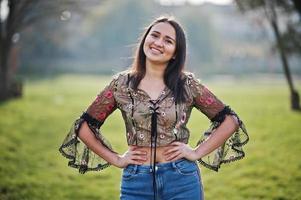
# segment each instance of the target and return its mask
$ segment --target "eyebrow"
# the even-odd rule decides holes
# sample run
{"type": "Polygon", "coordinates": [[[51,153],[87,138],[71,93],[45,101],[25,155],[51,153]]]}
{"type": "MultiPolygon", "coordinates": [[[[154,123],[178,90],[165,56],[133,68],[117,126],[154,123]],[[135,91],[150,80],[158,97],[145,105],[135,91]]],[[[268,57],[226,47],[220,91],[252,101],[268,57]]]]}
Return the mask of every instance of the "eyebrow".
{"type": "MultiPolygon", "coordinates": [[[[171,37],[167,35],[166,36],[166,37],[174,41],[175,42],[176,42],[175,39],[174,39],[171,37]]],[[[162,34],[158,31],[152,31],[159,34],[162,34]]]]}

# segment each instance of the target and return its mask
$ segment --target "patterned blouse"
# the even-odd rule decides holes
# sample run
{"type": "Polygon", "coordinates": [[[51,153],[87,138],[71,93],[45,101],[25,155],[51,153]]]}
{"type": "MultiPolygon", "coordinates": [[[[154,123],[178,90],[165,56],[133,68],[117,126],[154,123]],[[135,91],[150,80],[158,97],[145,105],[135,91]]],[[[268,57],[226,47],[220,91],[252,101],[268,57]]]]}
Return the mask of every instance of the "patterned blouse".
{"type": "Polygon", "coordinates": [[[174,96],[167,86],[156,100],[151,100],[150,96],[144,91],[140,89],[134,90],[129,77],[129,71],[116,75],[108,85],[98,94],[96,98],[83,114],[74,122],[70,130],[59,149],[63,156],[70,160],[68,165],[72,167],[78,168],[80,173],[84,173],[87,171],[100,170],[109,166],[110,164],[90,150],[78,137],[79,130],[83,122],[86,121],[89,127],[99,141],[107,148],[114,152],[108,140],[106,140],[99,129],[109,115],[118,108],[121,112],[125,123],[126,131],[126,136],[128,145],[146,146],[149,147],[153,145],[152,128],[152,120],[154,120],[154,111],[156,114],[156,146],[165,146],[175,141],[180,141],[187,144],[189,139],[189,131],[186,125],[190,116],[193,107],[197,108],[211,120],[211,126],[202,136],[198,142],[200,144],[210,137],[212,133],[223,121],[226,115],[232,115],[240,127],[225,141],[225,143],[208,155],[198,160],[203,165],[217,172],[221,164],[237,160],[243,158],[245,154],[241,147],[248,142],[249,138],[243,123],[239,118],[235,112],[231,110],[229,106],[224,105],[220,100],[195,78],[192,73],[184,73],[185,83],[184,87],[188,96],[188,100],[183,103],[175,103],[174,96]]]}

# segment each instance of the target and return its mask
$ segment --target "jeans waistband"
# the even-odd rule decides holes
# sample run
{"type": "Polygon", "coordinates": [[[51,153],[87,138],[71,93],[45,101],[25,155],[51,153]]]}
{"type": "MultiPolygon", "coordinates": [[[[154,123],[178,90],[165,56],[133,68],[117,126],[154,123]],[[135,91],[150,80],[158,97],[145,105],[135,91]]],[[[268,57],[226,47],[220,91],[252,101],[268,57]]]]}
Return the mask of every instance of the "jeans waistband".
{"type": "MultiPolygon", "coordinates": [[[[174,169],[178,168],[175,166],[179,163],[187,161],[185,162],[188,162],[195,163],[192,161],[190,161],[184,158],[171,162],[157,163],[156,164],[155,168],[156,170],[156,171],[161,169],[163,170],[174,169]]],[[[142,165],[130,164],[123,170],[126,170],[132,173],[151,173],[151,165],[142,165]]]]}

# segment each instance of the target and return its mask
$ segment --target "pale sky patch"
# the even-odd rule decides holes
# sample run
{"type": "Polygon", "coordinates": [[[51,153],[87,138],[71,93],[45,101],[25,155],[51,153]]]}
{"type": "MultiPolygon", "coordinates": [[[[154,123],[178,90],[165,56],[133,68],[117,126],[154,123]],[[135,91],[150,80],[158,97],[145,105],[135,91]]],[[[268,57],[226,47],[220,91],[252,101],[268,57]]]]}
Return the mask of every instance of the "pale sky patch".
{"type": "Polygon", "coordinates": [[[8,2],[7,0],[3,0],[0,5],[0,12],[1,10],[0,20],[3,21],[7,18],[8,14],[8,2]]]}
{"type": "Polygon", "coordinates": [[[220,5],[227,5],[232,3],[234,1],[232,0],[155,0],[157,1],[162,5],[185,5],[183,4],[188,3],[194,5],[200,5],[207,2],[220,5]]]}

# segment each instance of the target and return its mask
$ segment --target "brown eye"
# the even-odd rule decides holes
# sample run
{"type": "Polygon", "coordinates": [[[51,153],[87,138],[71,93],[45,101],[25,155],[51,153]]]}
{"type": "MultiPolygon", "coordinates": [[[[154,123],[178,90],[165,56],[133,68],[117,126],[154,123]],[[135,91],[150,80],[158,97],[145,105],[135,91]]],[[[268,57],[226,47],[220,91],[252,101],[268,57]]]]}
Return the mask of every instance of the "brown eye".
{"type": "Polygon", "coordinates": [[[158,36],[157,34],[152,33],[151,36],[155,38],[159,37],[158,36]]]}

